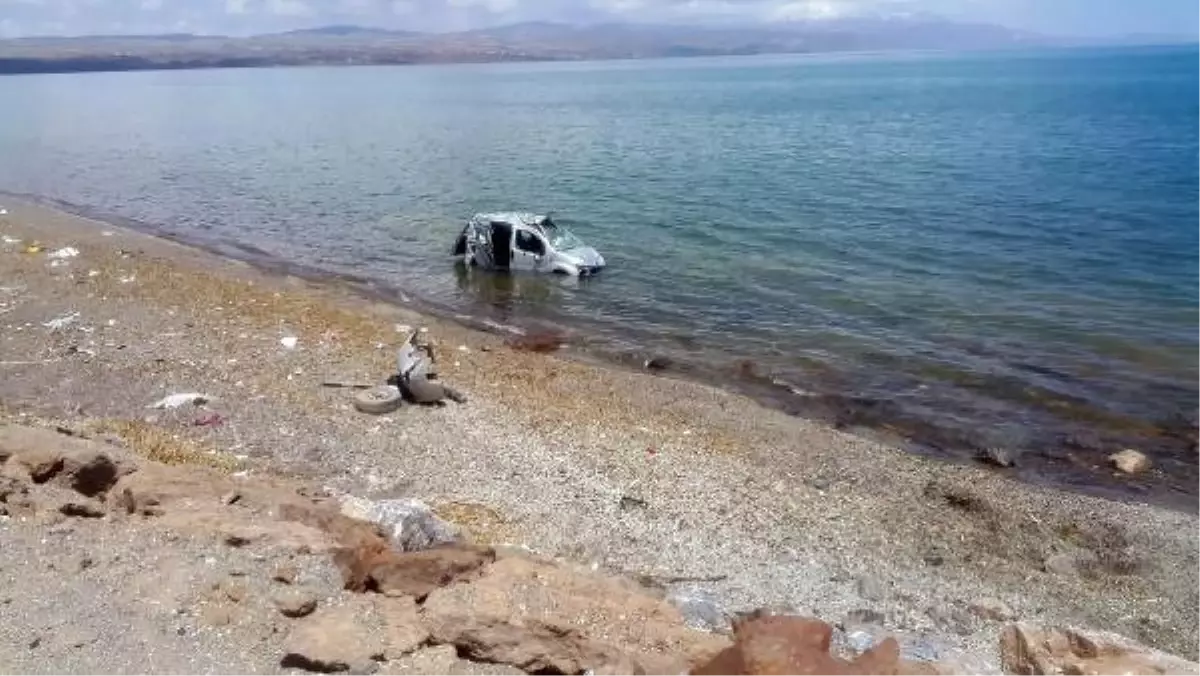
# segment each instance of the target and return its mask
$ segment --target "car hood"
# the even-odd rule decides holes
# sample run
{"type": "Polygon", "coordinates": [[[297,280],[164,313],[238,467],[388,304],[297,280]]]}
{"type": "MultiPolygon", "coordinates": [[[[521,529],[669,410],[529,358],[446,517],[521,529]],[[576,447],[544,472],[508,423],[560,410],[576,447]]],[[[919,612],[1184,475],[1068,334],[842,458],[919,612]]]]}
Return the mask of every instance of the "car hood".
{"type": "Polygon", "coordinates": [[[603,267],[605,264],[603,257],[592,247],[584,246],[561,252],[563,256],[580,266],[593,267],[603,267]]]}

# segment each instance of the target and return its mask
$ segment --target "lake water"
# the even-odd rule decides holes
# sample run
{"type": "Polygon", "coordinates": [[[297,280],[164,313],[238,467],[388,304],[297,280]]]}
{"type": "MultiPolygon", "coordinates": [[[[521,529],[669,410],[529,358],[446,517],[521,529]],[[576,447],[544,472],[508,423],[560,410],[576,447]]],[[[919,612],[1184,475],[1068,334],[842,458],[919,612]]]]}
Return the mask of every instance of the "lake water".
{"type": "Polygon", "coordinates": [[[978,447],[1001,446],[1022,451],[1016,471],[1060,483],[1195,504],[1198,317],[1198,72],[1196,47],[989,54],[794,56],[597,63],[231,70],[0,77],[0,190],[51,198],[210,246],[355,275],[432,307],[512,326],[566,326],[584,349],[633,361],[655,354],[673,357],[677,372],[726,382],[790,411],[901,434],[939,453],[969,457],[978,447]],[[604,254],[611,269],[585,282],[461,274],[445,256],[463,221],[475,211],[550,210],[604,254]],[[1135,481],[1116,480],[1102,465],[1105,454],[1128,444],[1151,452],[1160,470],[1135,481]]]}

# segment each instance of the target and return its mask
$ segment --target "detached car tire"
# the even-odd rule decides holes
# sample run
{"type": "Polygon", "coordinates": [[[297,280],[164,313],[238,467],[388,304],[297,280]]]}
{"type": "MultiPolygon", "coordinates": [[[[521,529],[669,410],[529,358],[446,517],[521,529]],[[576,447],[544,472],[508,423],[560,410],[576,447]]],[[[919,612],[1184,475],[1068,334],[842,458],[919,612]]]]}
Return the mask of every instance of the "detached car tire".
{"type": "Polygon", "coordinates": [[[391,386],[379,386],[357,394],[354,398],[354,406],[358,411],[373,415],[380,415],[389,413],[398,409],[402,403],[402,395],[398,388],[391,386]]]}

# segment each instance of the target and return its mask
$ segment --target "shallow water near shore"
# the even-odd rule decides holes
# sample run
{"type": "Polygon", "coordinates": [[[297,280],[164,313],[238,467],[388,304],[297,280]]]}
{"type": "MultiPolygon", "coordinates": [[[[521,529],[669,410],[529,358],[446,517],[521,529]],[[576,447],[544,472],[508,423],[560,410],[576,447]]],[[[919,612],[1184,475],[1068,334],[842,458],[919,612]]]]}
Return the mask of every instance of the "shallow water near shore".
{"type": "Polygon", "coordinates": [[[1197,268],[1197,69],[1195,48],[1013,54],[801,57],[574,64],[139,73],[17,77],[0,79],[0,99],[21,103],[0,110],[0,189],[41,196],[239,257],[302,267],[310,274],[348,275],[381,295],[498,326],[565,328],[577,349],[634,365],[654,354],[674,358],[670,371],[734,387],[784,410],[912,439],[927,451],[965,458],[988,446],[1014,449],[1025,478],[1194,507],[1196,490],[1197,268]],[[451,265],[445,254],[463,219],[475,210],[549,209],[607,256],[611,268],[597,278],[579,281],[468,274],[451,265]],[[1104,465],[1105,454],[1129,445],[1154,455],[1158,471],[1133,482],[1114,478],[1104,465]]]}

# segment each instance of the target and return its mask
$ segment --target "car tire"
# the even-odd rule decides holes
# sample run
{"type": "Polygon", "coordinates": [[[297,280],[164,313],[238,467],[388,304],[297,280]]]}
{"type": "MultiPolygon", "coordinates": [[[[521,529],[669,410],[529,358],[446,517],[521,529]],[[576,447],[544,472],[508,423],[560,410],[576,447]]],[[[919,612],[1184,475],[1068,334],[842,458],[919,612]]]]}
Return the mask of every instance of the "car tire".
{"type": "Polygon", "coordinates": [[[358,411],[373,415],[381,415],[393,412],[401,406],[402,397],[399,389],[393,386],[387,385],[369,389],[354,396],[354,406],[358,411]]]}

